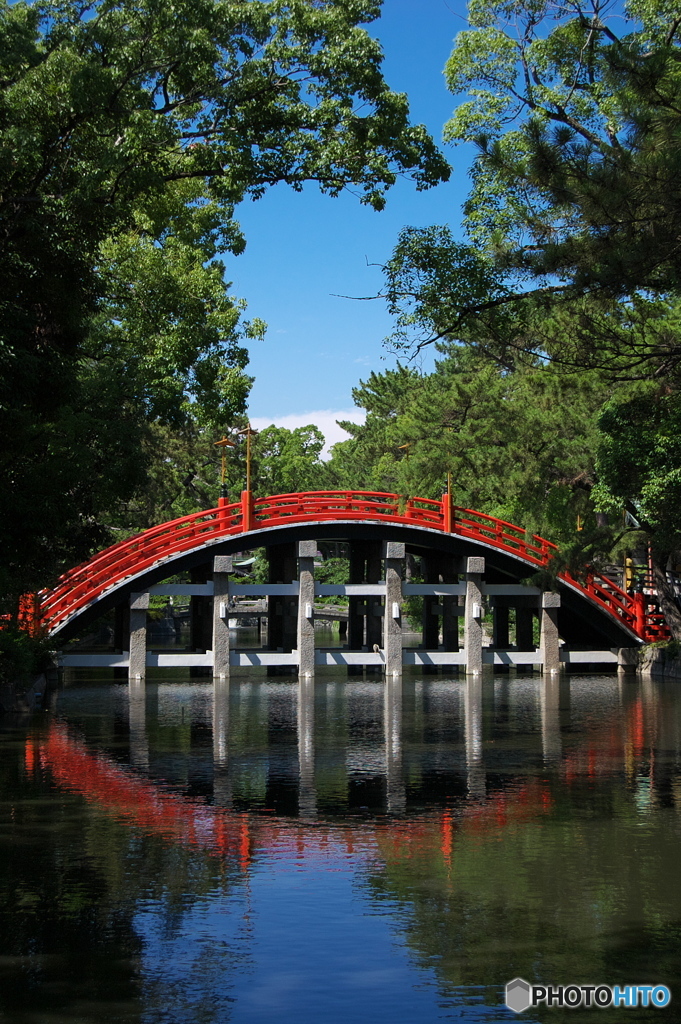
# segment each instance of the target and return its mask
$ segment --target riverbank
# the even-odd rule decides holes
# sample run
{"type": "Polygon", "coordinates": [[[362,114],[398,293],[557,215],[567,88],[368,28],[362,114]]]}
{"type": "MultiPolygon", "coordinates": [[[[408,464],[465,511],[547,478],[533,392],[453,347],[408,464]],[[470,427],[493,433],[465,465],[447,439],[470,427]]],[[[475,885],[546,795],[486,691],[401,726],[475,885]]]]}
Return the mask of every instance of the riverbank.
{"type": "Polygon", "coordinates": [[[56,685],[56,669],[37,674],[29,683],[4,682],[0,684],[0,714],[10,714],[30,712],[43,707],[48,690],[56,685]]]}
{"type": "Polygon", "coordinates": [[[664,646],[653,645],[643,648],[640,653],[640,672],[667,679],[677,679],[681,682],[681,653],[678,642],[672,641],[664,646]]]}
{"type": "Polygon", "coordinates": [[[681,681],[681,650],[677,641],[671,641],[665,644],[654,644],[639,648],[627,648],[619,650],[618,665],[620,671],[626,673],[648,675],[653,677],[681,681]]]}

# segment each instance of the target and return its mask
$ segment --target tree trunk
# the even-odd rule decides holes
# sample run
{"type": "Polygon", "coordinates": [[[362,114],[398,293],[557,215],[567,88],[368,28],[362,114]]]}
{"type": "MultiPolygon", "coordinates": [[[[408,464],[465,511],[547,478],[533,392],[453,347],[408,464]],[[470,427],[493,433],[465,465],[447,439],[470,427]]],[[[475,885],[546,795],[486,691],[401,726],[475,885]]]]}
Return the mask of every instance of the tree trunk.
{"type": "MultiPolygon", "coordinates": [[[[667,578],[662,557],[653,556],[652,562],[653,572],[653,577],[661,610],[674,640],[681,640],[681,612],[672,587],[667,578]]],[[[666,562],[666,555],[663,561],[666,562]]]]}

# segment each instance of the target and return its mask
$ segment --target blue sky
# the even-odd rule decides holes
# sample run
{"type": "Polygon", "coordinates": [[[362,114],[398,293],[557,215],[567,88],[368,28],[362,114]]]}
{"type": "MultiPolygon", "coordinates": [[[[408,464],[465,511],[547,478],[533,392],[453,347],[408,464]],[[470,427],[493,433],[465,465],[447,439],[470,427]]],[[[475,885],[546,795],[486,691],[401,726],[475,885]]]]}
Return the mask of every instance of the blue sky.
{"type": "MultiPolygon", "coordinates": [[[[388,194],[387,208],[379,214],[363,206],[350,193],[335,199],[320,195],[312,186],[300,194],[277,186],[257,202],[244,202],[237,213],[247,240],[246,253],[227,262],[233,294],[248,300],[248,316],[259,316],[269,324],[266,340],[252,344],[250,370],[255,377],[248,411],[256,428],[272,422],[291,427],[315,421],[332,441],[343,435],[333,429],[334,420],[353,409],[351,390],[373,370],[379,371],[395,363],[381,342],[393,327],[383,301],[352,301],[339,295],[375,295],[382,283],[379,265],[388,259],[402,226],[447,223],[457,232],[469,183],[467,171],[471,153],[448,146],[445,152],[454,169],[450,182],[419,194],[408,181],[399,182],[388,194]]],[[[382,18],[367,28],[381,41],[385,52],[384,75],[391,89],[409,95],[412,122],[425,124],[438,142],[456,101],[446,88],[442,70],[457,32],[466,27],[466,4],[461,0],[384,0],[382,18]]],[[[432,355],[425,356],[424,368],[432,364],[432,355]]]]}

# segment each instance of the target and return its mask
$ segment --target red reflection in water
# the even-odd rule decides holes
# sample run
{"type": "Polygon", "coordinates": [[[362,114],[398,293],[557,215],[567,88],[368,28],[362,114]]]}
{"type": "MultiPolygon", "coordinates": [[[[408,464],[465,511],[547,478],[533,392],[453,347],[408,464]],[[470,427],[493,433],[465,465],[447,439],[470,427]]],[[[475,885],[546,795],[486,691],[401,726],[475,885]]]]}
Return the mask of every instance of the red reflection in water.
{"type": "Polygon", "coordinates": [[[47,734],[26,739],[25,764],[29,772],[38,766],[49,770],[60,787],[78,794],[123,821],[169,842],[200,849],[214,856],[231,857],[245,872],[258,852],[337,856],[340,847],[353,861],[382,853],[416,858],[428,850],[449,864],[454,854],[454,836],[460,831],[482,841],[499,840],[505,830],[523,821],[549,813],[554,803],[547,782],[531,781],[452,808],[403,819],[345,820],[342,825],[317,822],[313,824],[234,811],[204,804],[168,791],[118,764],[100,752],[92,752],[61,723],[52,723],[47,734]]]}
{"type": "Polygon", "coordinates": [[[116,816],[149,832],[160,835],[169,841],[207,849],[221,856],[232,855],[247,866],[250,856],[250,845],[247,816],[223,811],[173,794],[125,769],[100,753],[92,753],[61,724],[52,722],[46,737],[26,740],[26,766],[34,765],[36,748],[41,767],[48,768],[57,783],[64,788],[84,796],[89,802],[97,804],[116,816]]]}
{"type": "Polygon", "coordinates": [[[593,731],[589,736],[589,744],[565,754],[562,765],[563,779],[569,787],[581,777],[586,777],[591,781],[600,776],[624,771],[629,776],[637,770],[646,756],[653,757],[652,748],[646,738],[646,724],[652,731],[653,725],[652,714],[646,719],[646,708],[642,695],[638,694],[625,709],[621,721],[618,717],[593,731]]]}
{"type": "Polygon", "coordinates": [[[100,752],[92,752],[61,723],[52,723],[47,734],[26,739],[24,760],[28,771],[38,766],[49,770],[60,786],[81,796],[122,820],[170,842],[201,849],[213,855],[234,858],[246,872],[257,849],[298,854],[305,852],[337,852],[339,841],[349,853],[375,851],[371,832],[365,828],[358,848],[348,830],[318,825],[311,827],[286,820],[266,818],[208,805],[173,793],[121,766],[100,752]],[[329,843],[330,836],[334,839],[333,850],[329,843]]]}

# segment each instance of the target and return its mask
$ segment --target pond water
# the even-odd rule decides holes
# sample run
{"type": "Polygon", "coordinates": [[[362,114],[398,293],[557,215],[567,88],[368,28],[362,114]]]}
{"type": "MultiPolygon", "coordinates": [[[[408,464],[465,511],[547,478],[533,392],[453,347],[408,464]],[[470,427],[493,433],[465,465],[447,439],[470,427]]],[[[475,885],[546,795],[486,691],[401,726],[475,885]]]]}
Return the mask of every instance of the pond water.
{"type": "Polygon", "coordinates": [[[51,711],[0,726],[0,1020],[16,1024],[83,1024],[113,1022],[156,1024],[342,1024],[449,1021],[680,1020],[681,999],[681,687],[598,675],[555,680],[506,675],[477,682],[416,675],[389,686],[378,679],[320,677],[311,685],[275,678],[216,685],[204,679],[152,680],[141,686],[83,679],[60,688],[51,711]],[[518,1017],[504,1006],[504,985],[517,976],[533,984],[665,984],[673,997],[664,1009],[530,1009],[518,1017]]]}

